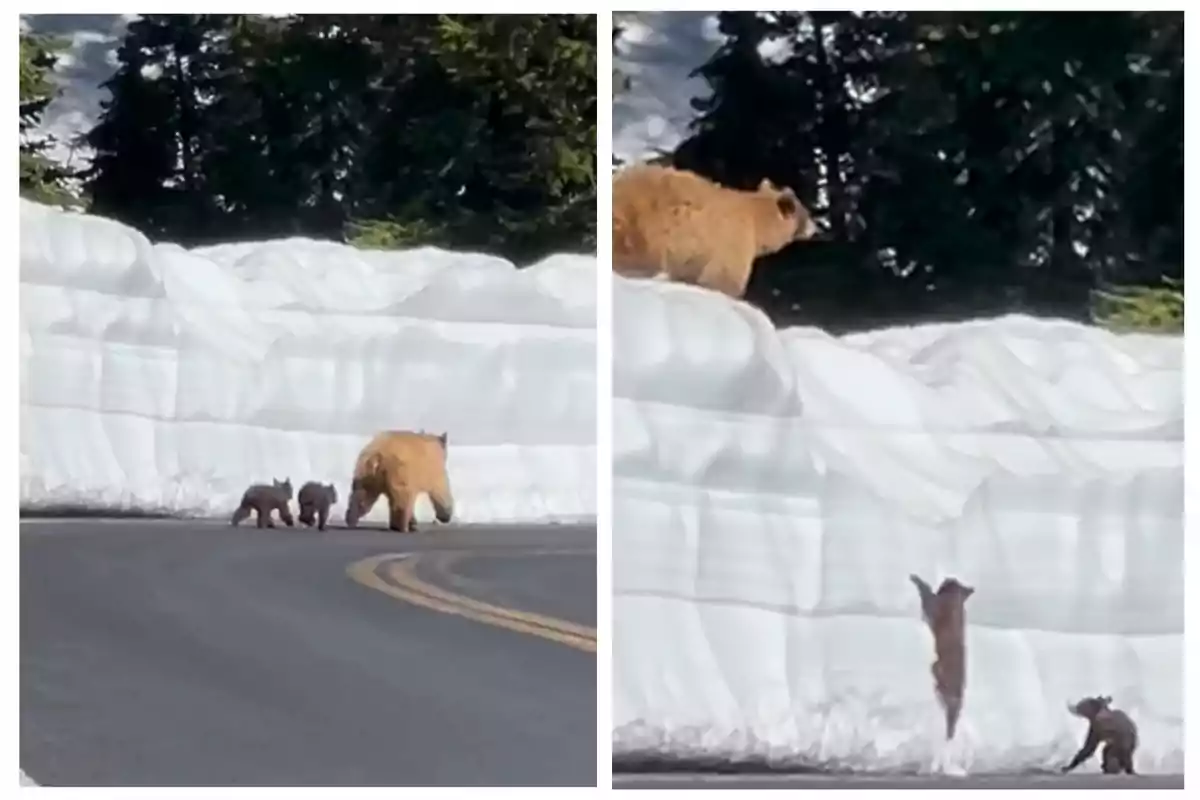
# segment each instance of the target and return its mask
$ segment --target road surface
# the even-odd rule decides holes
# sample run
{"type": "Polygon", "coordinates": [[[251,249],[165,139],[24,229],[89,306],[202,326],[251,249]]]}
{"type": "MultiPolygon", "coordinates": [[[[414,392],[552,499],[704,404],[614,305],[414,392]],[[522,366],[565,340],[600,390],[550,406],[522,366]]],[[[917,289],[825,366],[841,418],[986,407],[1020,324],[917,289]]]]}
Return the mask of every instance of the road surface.
{"type": "Polygon", "coordinates": [[[232,529],[222,523],[143,520],[23,520],[21,524],[21,770],[40,785],[281,786],[330,785],[596,785],[595,526],[495,527],[430,527],[415,536],[376,530],[232,529]]]}
{"type": "Polygon", "coordinates": [[[897,789],[927,790],[932,789],[997,789],[1010,790],[1033,789],[1117,789],[1128,790],[1171,789],[1180,790],[1184,787],[1182,775],[1160,776],[1106,776],[1096,773],[1017,775],[1006,776],[986,775],[964,777],[855,775],[766,773],[726,774],[691,772],[664,772],[660,773],[613,773],[613,789],[721,789],[730,790],[763,789],[817,790],[846,789],[868,790],[897,789]]]}
{"type": "Polygon", "coordinates": [[[937,775],[892,775],[830,774],[826,772],[785,772],[754,765],[749,768],[718,771],[693,770],[684,765],[658,765],[642,764],[641,769],[631,765],[620,766],[612,775],[612,788],[619,789],[977,789],[1183,789],[1183,775],[1101,775],[1083,768],[1067,776],[1057,772],[1021,775],[975,775],[960,777],[937,775]]]}

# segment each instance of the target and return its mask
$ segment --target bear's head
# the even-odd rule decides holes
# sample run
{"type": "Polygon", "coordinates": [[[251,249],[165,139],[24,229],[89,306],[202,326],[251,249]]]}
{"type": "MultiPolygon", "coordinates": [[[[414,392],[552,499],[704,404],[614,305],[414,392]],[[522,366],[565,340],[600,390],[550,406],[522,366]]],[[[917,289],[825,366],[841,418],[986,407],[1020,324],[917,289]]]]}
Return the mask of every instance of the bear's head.
{"type": "Polygon", "coordinates": [[[963,584],[956,579],[952,578],[946,578],[939,587],[937,594],[940,597],[952,597],[964,602],[975,592],[974,588],[963,584]]]}
{"type": "Polygon", "coordinates": [[[1068,710],[1075,715],[1089,720],[1093,720],[1104,711],[1108,710],[1110,704],[1113,699],[1109,696],[1096,696],[1082,699],[1073,705],[1068,704],[1068,710]]]}
{"type": "Polygon", "coordinates": [[[815,236],[818,230],[808,210],[790,187],[778,187],[765,177],[757,188],[757,196],[763,200],[763,212],[756,220],[757,243],[760,255],[775,252],[795,241],[807,240],[815,236]]]}
{"type": "Polygon", "coordinates": [[[279,490],[290,500],[293,496],[293,489],[289,476],[283,481],[281,482],[276,479],[272,480],[274,488],[279,490]]]}

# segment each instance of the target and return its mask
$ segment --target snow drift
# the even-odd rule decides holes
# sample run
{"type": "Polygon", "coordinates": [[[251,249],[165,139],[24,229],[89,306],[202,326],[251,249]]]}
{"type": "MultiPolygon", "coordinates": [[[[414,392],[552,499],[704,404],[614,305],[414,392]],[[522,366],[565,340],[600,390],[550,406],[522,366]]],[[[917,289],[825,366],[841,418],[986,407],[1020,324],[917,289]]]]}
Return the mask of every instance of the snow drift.
{"type": "MultiPolygon", "coordinates": [[[[383,253],[301,238],[190,249],[153,243],[123,224],[20,202],[20,323],[21,502],[24,509],[78,508],[227,516],[248,483],[290,476],[297,489],[306,480],[333,481],[344,506],[357,453],[375,431],[392,427],[449,433],[449,468],[458,519],[465,522],[567,521],[595,514],[595,258],[560,254],[522,270],[494,256],[427,249],[383,253]]],[[[380,502],[367,520],[386,520],[386,503],[380,502]]],[[[433,519],[429,502],[422,498],[417,519],[433,519]]]]}
{"type": "MultiPolygon", "coordinates": [[[[1060,768],[1082,743],[1087,724],[1067,713],[1066,702],[1107,693],[1141,725],[1136,767],[1147,774],[1183,771],[1183,339],[1113,334],[1077,324],[1020,317],[886,330],[837,338],[807,327],[777,331],[757,309],[690,286],[614,278],[614,756],[765,762],[778,766],[869,771],[1009,772],[1060,768]],[[967,605],[968,688],[957,735],[949,744],[929,673],[934,650],[909,573],[934,585],[951,575],[977,588],[967,605]]],[[[1080,771],[1099,771],[1098,756],[1080,771]]]]}

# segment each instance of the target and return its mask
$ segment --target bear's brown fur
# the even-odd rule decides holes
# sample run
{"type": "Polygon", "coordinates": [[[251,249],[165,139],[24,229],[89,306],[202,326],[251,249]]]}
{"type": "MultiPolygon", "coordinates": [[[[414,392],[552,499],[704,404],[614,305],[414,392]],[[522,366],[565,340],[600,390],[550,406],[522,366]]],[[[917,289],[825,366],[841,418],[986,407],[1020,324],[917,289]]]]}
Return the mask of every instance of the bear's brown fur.
{"type": "Polygon", "coordinates": [[[250,515],[252,511],[256,513],[256,523],[258,528],[275,528],[271,515],[273,511],[277,511],[282,521],[289,527],[294,527],[294,520],[290,512],[289,503],[293,496],[293,489],[289,477],[282,482],[272,479],[272,485],[254,484],[245,491],[238,507],[231,517],[231,526],[236,527],[250,515]]]}
{"type": "Polygon", "coordinates": [[[421,432],[399,431],[385,431],[376,435],[362,450],[357,459],[345,518],[347,526],[355,527],[359,519],[370,511],[381,495],[386,496],[389,506],[389,528],[400,532],[415,531],[414,507],[419,494],[428,494],[439,522],[448,523],[452,516],[454,503],[446,470],[447,434],[434,435],[421,432]]]}
{"type": "Polygon", "coordinates": [[[809,239],[817,232],[808,210],[800,203],[792,189],[777,187],[764,178],[755,192],[724,187],[693,172],[643,163],[614,174],[612,189],[612,240],[614,272],[630,277],[665,277],[669,280],[703,286],[739,299],[744,295],[755,259],[780,250],[793,241],[809,239]]]}
{"type": "Polygon", "coordinates": [[[310,481],[304,484],[297,495],[299,510],[298,518],[301,523],[311,528],[315,521],[319,530],[325,531],[330,509],[338,501],[335,485],[310,481]]]}
{"type": "Polygon", "coordinates": [[[1134,775],[1133,756],[1138,744],[1137,726],[1125,712],[1110,708],[1112,698],[1108,696],[1087,697],[1072,705],[1068,704],[1068,711],[1089,721],[1087,736],[1081,748],[1068,765],[1061,770],[1066,774],[1092,757],[1099,745],[1103,742],[1102,761],[1102,771],[1106,774],[1118,774],[1122,772],[1134,775]]]}
{"type": "Polygon", "coordinates": [[[934,678],[935,692],[945,712],[946,740],[953,739],[964,700],[965,686],[965,602],[974,592],[974,588],[965,585],[953,578],[944,579],[935,595],[927,583],[914,574],[909,576],[919,592],[923,616],[934,637],[935,657],[931,670],[934,678]]]}

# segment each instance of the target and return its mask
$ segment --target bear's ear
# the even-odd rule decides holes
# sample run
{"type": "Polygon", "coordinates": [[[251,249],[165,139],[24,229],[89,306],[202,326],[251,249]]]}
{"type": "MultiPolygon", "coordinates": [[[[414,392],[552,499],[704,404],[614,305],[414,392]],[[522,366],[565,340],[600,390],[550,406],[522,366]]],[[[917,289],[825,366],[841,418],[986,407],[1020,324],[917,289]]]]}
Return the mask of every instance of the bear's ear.
{"type": "Polygon", "coordinates": [[[796,197],[789,193],[782,193],[776,199],[777,208],[782,217],[788,218],[796,216],[798,212],[799,203],[796,197]]]}
{"type": "Polygon", "coordinates": [[[448,432],[443,432],[437,437],[444,448],[447,444],[448,440],[448,432]]]}
{"type": "Polygon", "coordinates": [[[773,192],[778,191],[777,187],[771,182],[769,178],[764,177],[760,182],[758,189],[759,192],[773,192]]]}

